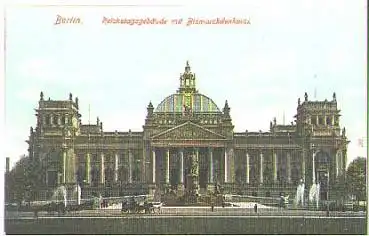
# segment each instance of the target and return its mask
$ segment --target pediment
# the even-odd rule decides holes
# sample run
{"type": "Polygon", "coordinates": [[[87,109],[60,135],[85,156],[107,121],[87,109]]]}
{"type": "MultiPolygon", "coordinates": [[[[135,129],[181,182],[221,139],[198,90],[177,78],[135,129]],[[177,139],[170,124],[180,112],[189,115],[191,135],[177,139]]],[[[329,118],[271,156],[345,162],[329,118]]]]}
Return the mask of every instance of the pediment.
{"type": "Polygon", "coordinates": [[[152,137],[152,140],[226,140],[226,137],[222,135],[216,133],[199,125],[196,124],[189,121],[185,123],[167,130],[152,137]]]}

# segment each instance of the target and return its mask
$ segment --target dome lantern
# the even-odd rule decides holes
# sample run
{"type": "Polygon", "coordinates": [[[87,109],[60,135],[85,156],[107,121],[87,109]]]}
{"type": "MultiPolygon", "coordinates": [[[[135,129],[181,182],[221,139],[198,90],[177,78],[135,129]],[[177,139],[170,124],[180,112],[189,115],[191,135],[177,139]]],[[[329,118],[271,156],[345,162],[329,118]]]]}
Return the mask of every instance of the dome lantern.
{"type": "Polygon", "coordinates": [[[183,74],[180,74],[180,86],[178,92],[181,93],[196,93],[196,78],[195,74],[191,72],[191,68],[189,64],[189,61],[186,62],[185,70],[183,74]]]}

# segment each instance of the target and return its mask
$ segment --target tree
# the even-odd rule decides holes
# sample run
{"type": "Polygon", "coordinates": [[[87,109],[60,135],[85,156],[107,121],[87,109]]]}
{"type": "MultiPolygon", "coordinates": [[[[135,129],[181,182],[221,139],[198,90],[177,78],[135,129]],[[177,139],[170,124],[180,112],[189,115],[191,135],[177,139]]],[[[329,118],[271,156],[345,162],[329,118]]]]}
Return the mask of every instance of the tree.
{"type": "Polygon", "coordinates": [[[28,157],[24,155],[20,159],[16,164],[14,168],[10,171],[8,175],[6,184],[10,200],[18,201],[31,200],[28,198],[35,198],[34,193],[36,193],[40,186],[42,182],[41,180],[42,176],[40,173],[42,173],[41,168],[42,168],[41,163],[38,159],[33,160],[28,157]]]}
{"type": "Polygon", "coordinates": [[[355,195],[358,201],[367,199],[366,198],[366,178],[367,174],[366,167],[366,158],[362,157],[358,157],[352,162],[351,162],[347,170],[346,175],[346,184],[348,192],[355,195]]]}
{"type": "Polygon", "coordinates": [[[8,175],[6,180],[6,184],[10,200],[21,201],[24,199],[25,195],[24,187],[24,183],[25,183],[27,178],[26,175],[26,167],[28,163],[28,159],[26,156],[22,156],[20,159],[11,170],[8,175]]]}

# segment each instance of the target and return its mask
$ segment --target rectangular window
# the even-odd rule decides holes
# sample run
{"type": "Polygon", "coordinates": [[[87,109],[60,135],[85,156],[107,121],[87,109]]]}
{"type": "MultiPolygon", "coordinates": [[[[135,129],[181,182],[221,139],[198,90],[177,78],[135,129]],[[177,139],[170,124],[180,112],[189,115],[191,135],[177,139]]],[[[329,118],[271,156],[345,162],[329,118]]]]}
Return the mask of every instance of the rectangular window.
{"type": "Polygon", "coordinates": [[[200,96],[195,96],[194,106],[194,110],[199,111],[201,109],[201,105],[200,96]]]}
{"type": "Polygon", "coordinates": [[[321,117],[319,117],[319,125],[323,125],[324,123],[323,122],[323,118],[321,117]]]}
{"type": "Polygon", "coordinates": [[[209,112],[209,100],[207,99],[203,99],[202,103],[203,111],[207,112],[208,110],[209,112]]]}
{"type": "Polygon", "coordinates": [[[58,176],[56,171],[48,171],[47,176],[48,186],[53,187],[57,185],[57,180],[58,180],[57,178],[58,176]]]}

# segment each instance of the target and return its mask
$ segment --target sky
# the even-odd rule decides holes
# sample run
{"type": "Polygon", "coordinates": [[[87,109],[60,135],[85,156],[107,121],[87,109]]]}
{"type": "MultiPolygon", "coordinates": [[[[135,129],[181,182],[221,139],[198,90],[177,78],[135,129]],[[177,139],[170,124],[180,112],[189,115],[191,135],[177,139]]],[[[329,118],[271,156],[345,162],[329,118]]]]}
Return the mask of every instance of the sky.
{"type": "Polygon", "coordinates": [[[282,1],[246,1],[241,5],[173,5],[169,6],[53,7],[8,6],[6,10],[5,93],[5,155],[11,157],[12,166],[27,150],[29,128],[36,125],[35,109],[37,108],[40,92],[54,100],[67,100],[70,93],[79,98],[80,111],[83,124],[95,123],[97,115],[103,123],[105,131],[142,131],[148,105],[150,100],[155,107],[167,96],[175,92],[179,86],[179,74],[183,72],[187,59],[197,77],[197,88],[199,92],[208,96],[222,109],[227,99],[231,110],[231,115],[236,132],[268,130],[270,122],[275,116],[279,124],[290,123],[296,113],[298,97],[302,99],[307,91],[310,100],[331,100],[334,91],[337,95],[338,107],[341,111],[341,126],[346,128],[346,134],[351,142],[348,148],[348,162],[358,156],[366,156],[366,143],[363,148],[358,145],[358,139],[366,139],[366,1],[282,1]],[[144,25],[102,24],[103,17],[183,19],[184,23],[176,25],[144,25]],[[238,25],[186,25],[188,18],[211,19],[217,17],[243,18],[250,20],[250,24],[238,25]],[[57,16],[81,18],[82,24],[54,24],[57,16]]]}

